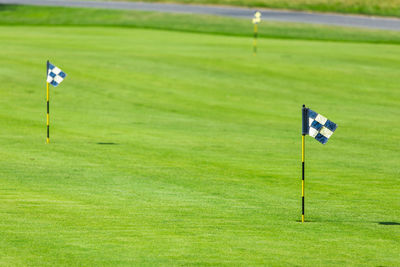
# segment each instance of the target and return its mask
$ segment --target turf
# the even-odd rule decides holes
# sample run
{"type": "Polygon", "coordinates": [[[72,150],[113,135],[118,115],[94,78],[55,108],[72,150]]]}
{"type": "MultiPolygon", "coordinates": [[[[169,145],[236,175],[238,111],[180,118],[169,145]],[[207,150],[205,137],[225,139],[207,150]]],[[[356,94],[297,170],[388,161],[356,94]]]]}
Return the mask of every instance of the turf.
{"type": "MultiPolygon", "coordinates": [[[[51,7],[41,7],[6,5],[0,5],[0,25],[42,25],[65,26],[77,26],[81,27],[92,26],[137,28],[158,29],[176,31],[203,33],[208,33],[233,36],[242,36],[247,37],[253,35],[253,27],[251,23],[251,18],[247,19],[237,19],[203,15],[173,15],[163,13],[94,9],[51,7]]],[[[269,37],[291,39],[343,41],[354,42],[387,43],[400,44],[400,32],[394,31],[385,31],[356,28],[351,28],[305,24],[287,23],[263,21],[260,25],[259,32],[259,38],[269,37]]]]}
{"type": "Polygon", "coordinates": [[[94,266],[105,265],[230,265],[308,266],[323,265],[400,266],[399,161],[399,98],[398,83],[400,60],[400,46],[392,44],[338,42],[269,38],[259,39],[259,54],[253,57],[251,49],[252,39],[246,37],[121,27],[87,26],[1,26],[0,31],[0,159],[0,265],[58,265],[94,266]],[[306,224],[300,224],[300,116],[300,107],[304,103],[336,122],[340,126],[326,146],[307,137],[306,224]],[[45,145],[45,62],[48,58],[69,75],[59,87],[51,89],[51,144],[45,145]]]}
{"type": "MultiPolygon", "coordinates": [[[[332,12],[371,15],[390,16],[400,17],[400,0],[139,0],[143,2],[168,2],[194,4],[206,4],[229,5],[253,7],[275,8],[323,12],[332,12]]],[[[113,0],[116,1],[138,1],[136,0],[113,0]]]]}

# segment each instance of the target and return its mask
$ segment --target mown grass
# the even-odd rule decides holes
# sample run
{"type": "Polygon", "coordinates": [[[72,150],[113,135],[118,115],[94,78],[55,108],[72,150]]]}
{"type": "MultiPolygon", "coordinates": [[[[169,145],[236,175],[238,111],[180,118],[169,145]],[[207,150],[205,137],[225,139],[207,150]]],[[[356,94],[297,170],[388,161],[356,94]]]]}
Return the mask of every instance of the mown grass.
{"type": "MultiPolygon", "coordinates": [[[[250,20],[227,18],[215,16],[199,15],[174,15],[162,13],[150,12],[125,11],[94,9],[88,9],[53,7],[32,7],[26,6],[0,5],[0,25],[40,25],[67,26],[96,26],[142,28],[217,34],[236,36],[243,36],[247,37],[253,35],[253,27],[250,20]]],[[[326,26],[290,23],[271,22],[263,21],[260,26],[259,33],[260,39],[265,37],[314,40],[346,41],[355,42],[390,43],[400,43],[400,32],[326,26]]]]}
{"type": "MultiPolygon", "coordinates": [[[[122,27],[89,26],[67,25],[54,27],[49,19],[38,16],[38,25],[20,25],[26,23],[34,24],[32,17],[11,26],[11,14],[0,28],[0,265],[19,266],[189,265],[346,266],[400,266],[399,239],[400,230],[399,171],[399,102],[400,46],[392,44],[355,43],[270,38],[260,39],[258,56],[252,56],[251,38],[190,32],[122,27]],[[300,224],[301,167],[300,162],[300,108],[303,103],[333,120],[340,126],[326,147],[307,137],[306,215],[308,223],[300,224]],[[69,75],[59,87],[51,89],[51,145],[45,145],[45,62],[48,58],[69,75]]],[[[67,10],[60,9],[53,21],[57,22],[67,10]]],[[[168,24],[176,17],[172,16],[163,23],[168,24]]]]}
{"type": "MultiPolygon", "coordinates": [[[[193,4],[207,4],[230,5],[254,7],[275,8],[299,10],[308,11],[329,12],[348,13],[370,15],[391,16],[400,17],[400,0],[140,0],[144,2],[169,2],[193,4]]],[[[130,1],[137,1],[135,0],[127,0],[130,1]]]]}

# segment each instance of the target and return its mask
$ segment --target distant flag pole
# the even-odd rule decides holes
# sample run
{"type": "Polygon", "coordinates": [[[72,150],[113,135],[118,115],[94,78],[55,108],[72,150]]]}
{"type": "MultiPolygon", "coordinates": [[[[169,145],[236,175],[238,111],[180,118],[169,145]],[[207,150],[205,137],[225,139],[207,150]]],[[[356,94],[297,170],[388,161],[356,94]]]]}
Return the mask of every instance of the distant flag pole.
{"type": "Polygon", "coordinates": [[[257,11],[254,15],[254,17],[252,21],[254,25],[254,33],[253,50],[253,54],[256,55],[257,51],[257,47],[258,29],[258,25],[261,21],[261,12],[257,11]]]}
{"type": "Polygon", "coordinates": [[[49,87],[50,84],[54,86],[55,87],[59,85],[64,79],[66,77],[66,73],[65,73],[60,69],[52,64],[48,61],[47,62],[47,69],[46,92],[47,112],[46,118],[47,126],[47,132],[46,143],[49,144],[50,142],[50,116],[49,114],[50,110],[50,106],[49,102],[50,98],[49,87]]]}
{"type": "Polygon", "coordinates": [[[309,135],[314,138],[322,144],[326,144],[328,140],[332,135],[335,130],[337,129],[337,125],[323,116],[315,112],[303,105],[302,108],[302,161],[302,213],[301,222],[305,222],[305,136],[309,135]]]}

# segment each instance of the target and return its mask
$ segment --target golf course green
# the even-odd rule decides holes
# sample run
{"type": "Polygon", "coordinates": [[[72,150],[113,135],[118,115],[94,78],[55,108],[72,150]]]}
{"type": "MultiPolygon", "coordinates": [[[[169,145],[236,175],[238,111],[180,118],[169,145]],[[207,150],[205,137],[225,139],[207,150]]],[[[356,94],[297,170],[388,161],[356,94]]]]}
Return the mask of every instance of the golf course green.
{"type": "MultiPolygon", "coordinates": [[[[79,14],[92,11],[69,9],[71,25],[52,22],[21,15],[17,9],[0,19],[0,266],[106,266],[110,265],[255,266],[400,266],[400,199],[399,195],[400,123],[400,47],[395,38],[381,44],[380,36],[392,36],[389,32],[351,30],[355,40],[340,41],[341,28],[331,28],[330,41],[292,35],[258,39],[258,55],[252,55],[252,24],[248,20],[249,36],[232,34],[236,20],[241,30],[245,20],[227,19],[213,25],[209,33],[198,32],[196,27],[181,29],[167,28],[170,21],[184,16],[164,15],[159,19],[167,29],[162,30],[146,25],[79,25],[79,14]],[[301,213],[301,109],[302,103],[334,121],[339,127],[325,146],[306,136],[306,223],[300,223],[301,213]],[[46,144],[46,59],[68,73],[66,78],[57,88],[50,87],[50,144],[46,144]]],[[[146,12],[124,12],[133,21],[146,12]]],[[[22,12],[43,12],[43,8],[31,7],[22,12]]],[[[295,26],[315,32],[315,27],[295,26]]],[[[261,37],[267,27],[260,24],[261,37]]],[[[63,15],[55,12],[54,21],[63,15]]],[[[205,17],[187,16],[199,20],[205,17]]]]}

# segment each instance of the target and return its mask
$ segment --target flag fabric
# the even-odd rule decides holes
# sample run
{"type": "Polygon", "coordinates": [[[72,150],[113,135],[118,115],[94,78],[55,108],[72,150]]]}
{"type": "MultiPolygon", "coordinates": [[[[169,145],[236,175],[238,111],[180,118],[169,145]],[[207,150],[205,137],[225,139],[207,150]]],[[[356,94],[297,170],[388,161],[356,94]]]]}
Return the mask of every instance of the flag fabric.
{"type": "Polygon", "coordinates": [[[47,82],[54,86],[55,87],[59,85],[65,78],[67,74],[60,69],[49,62],[47,64],[47,82]]]}
{"type": "Polygon", "coordinates": [[[307,112],[308,114],[308,135],[315,138],[318,141],[323,144],[326,144],[329,139],[337,128],[337,125],[333,122],[320,114],[319,114],[315,112],[310,109],[309,108],[307,112]]]}
{"type": "Polygon", "coordinates": [[[252,20],[253,24],[257,24],[261,22],[261,12],[257,11],[254,15],[254,18],[252,20]]]}

